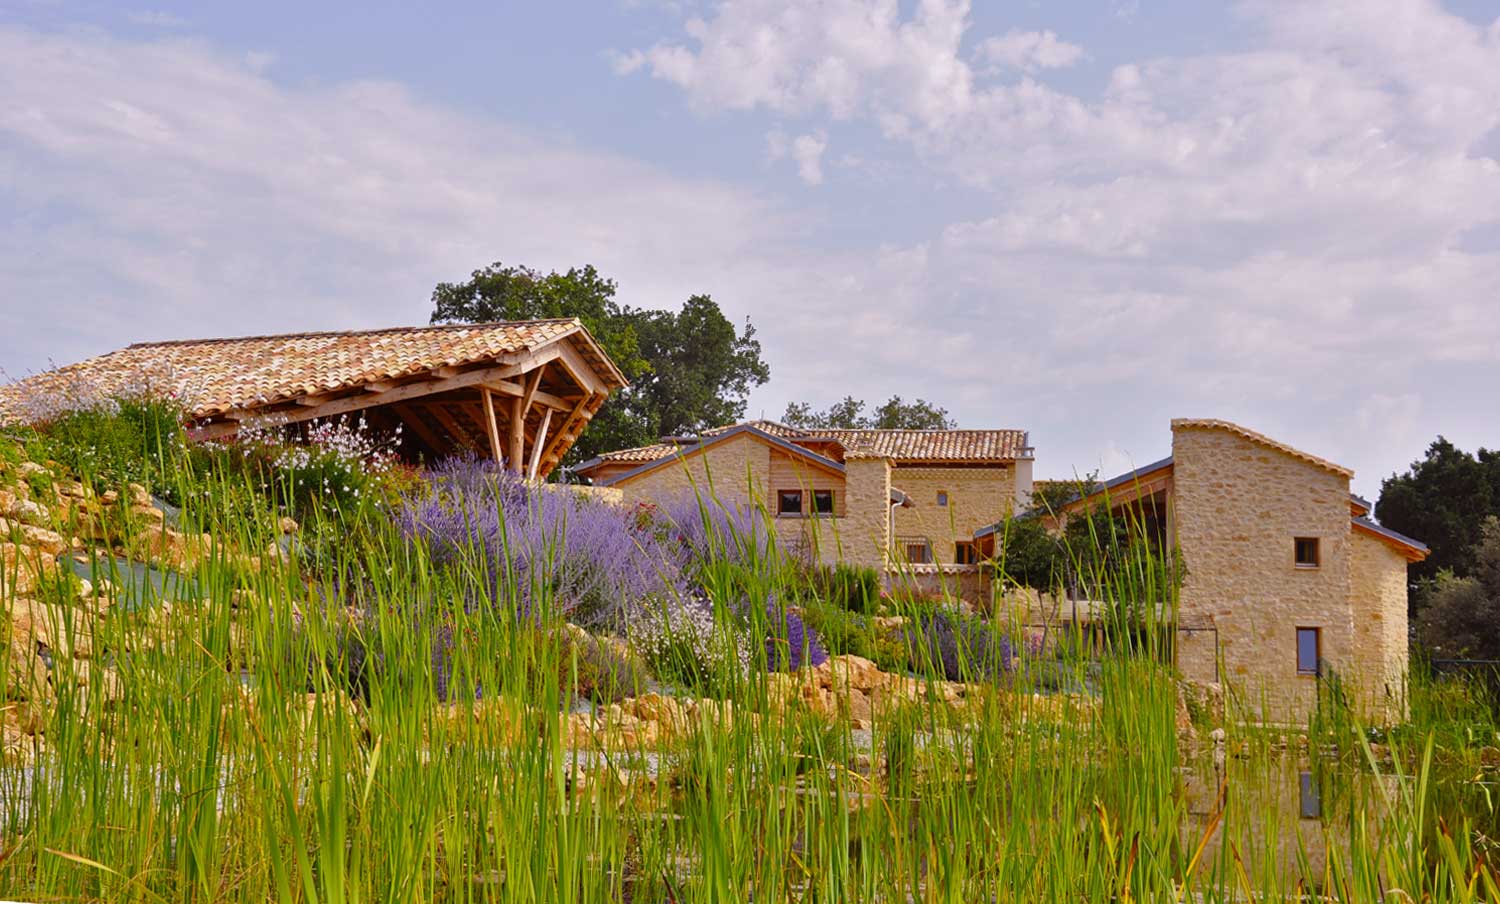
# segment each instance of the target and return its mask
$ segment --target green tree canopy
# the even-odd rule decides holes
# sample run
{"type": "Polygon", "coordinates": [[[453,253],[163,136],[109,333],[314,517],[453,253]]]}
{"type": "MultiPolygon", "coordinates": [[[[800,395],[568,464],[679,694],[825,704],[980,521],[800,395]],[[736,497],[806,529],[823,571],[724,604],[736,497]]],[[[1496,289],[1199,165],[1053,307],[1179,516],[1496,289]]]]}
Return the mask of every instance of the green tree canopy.
{"type": "Polygon", "coordinates": [[[1423,459],[1414,462],[1408,471],[1384,480],[1375,512],[1380,524],[1423,541],[1432,550],[1427,560],[1412,567],[1413,580],[1429,580],[1445,569],[1460,577],[1471,574],[1475,563],[1475,550],[1486,519],[1500,513],[1500,452],[1481,448],[1476,456],[1460,449],[1440,435],[1428,448],[1423,459]]]}
{"type": "Polygon", "coordinates": [[[604,405],[570,452],[566,463],[576,463],[604,451],[650,443],[662,435],[694,432],[742,418],[749,390],[769,380],[769,371],[748,318],[742,331],[736,329],[709,295],[692,295],[678,312],[631,308],[615,302],[616,283],[589,266],[544,274],[524,266],[508,266],[498,262],[474,273],[466,283],[440,283],[433,291],[433,323],[473,322],[578,317],[632,383],[604,405]]]}
{"type": "Polygon", "coordinates": [[[1500,519],[1491,516],[1481,525],[1480,540],[1469,549],[1470,574],[1462,577],[1446,571],[1440,573],[1426,595],[1425,604],[1417,620],[1417,635],[1435,656],[1442,658],[1500,659],[1500,519]]]}
{"type": "Polygon", "coordinates": [[[867,416],[864,412],[867,403],[848,396],[822,411],[814,411],[809,402],[788,403],[782,418],[787,425],[807,429],[953,429],[957,426],[947,410],[920,398],[908,403],[899,396],[893,396],[867,416]]]}

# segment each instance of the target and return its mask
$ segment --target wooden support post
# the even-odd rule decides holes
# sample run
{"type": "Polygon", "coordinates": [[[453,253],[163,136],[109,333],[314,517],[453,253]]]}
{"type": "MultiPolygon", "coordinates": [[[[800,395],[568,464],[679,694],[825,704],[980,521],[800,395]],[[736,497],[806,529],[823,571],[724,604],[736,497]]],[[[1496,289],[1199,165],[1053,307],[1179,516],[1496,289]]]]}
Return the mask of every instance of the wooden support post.
{"type": "Polygon", "coordinates": [[[491,448],[492,455],[497,464],[502,463],[502,452],[492,393],[487,389],[481,389],[482,398],[491,448]]]}
{"type": "Polygon", "coordinates": [[[517,474],[522,473],[524,452],[524,424],[525,412],[523,408],[523,400],[519,397],[513,397],[512,402],[509,429],[509,460],[508,467],[517,474]]]}
{"type": "Polygon", "coordinates": [[[546,408],[540,425],[533,440],[532,452],[527,477],[531,480],[536,480],[548,430],[554,409],[546,408]]]}

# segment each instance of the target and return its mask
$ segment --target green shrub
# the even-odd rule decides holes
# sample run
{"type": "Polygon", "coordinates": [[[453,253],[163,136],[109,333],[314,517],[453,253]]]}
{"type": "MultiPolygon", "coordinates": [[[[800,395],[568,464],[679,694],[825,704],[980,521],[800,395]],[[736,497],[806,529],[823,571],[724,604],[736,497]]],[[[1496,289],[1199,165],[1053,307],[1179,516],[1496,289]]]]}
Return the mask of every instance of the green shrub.
{"type": "Polygon", "coordinates": [[[880,605],[881,581],[876,569],[839,563],[830,567],[825,567],[817,573],[819,595],[840,608],[860,614],[874,614],[880,605]]]}
{"type": "Polygon", "coordinates": [[[54,461],[79,479],[91,483],[98,492],[138,482],[170,497],[175,494],[177,469],[185,443],[182,410],[173,400],[142,397],[111,399],[91,407],[64,412],[51,421],[40,425],[28,442],[27,454],[35,461],[54,461]]]}

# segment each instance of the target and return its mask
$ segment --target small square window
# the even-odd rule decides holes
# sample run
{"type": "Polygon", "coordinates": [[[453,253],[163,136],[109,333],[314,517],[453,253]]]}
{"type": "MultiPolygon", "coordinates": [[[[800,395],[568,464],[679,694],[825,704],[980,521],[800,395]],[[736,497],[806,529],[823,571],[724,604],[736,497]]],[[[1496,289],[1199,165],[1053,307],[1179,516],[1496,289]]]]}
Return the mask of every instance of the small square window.
{"type": "Polygon", "coordinates": [[[1320,670],[1319,666],[1321,657],[1320,642],[1320,629],[1316,628],[1300,627],[1296,629],[1297,645],[1297,670],[1299,674],[1308,675],[1318,675],[1320,670]]]}
{"type": "Polygon", "coordinates": [[[1320,563],[1319,539],[1314,537],[1299,537],[1294,539],[1294,557],[1295,565],[1300,568],[1318,568],[1320,563]]]}
{"type": "Polygon", "coordinates": [[[813,510],[815,514],[824,515],[832,515],[834,512],[834,495],[832,490],[813,490],[813,510]]]}
{"type": "Polygon", "coordinates": [[[910,542],[905,544],[905,553],[908,564],[931,564],[932,558],[930,545],[925,542],[910,542]]]}
{"type": "Polygon", "coordinates": [[[783,490],[778,493],[778,515],[801,515],[803,510],[803,495],[801,490],[783,490]]]}
{"type": "Polygon", "coordinates": [[[937,491],[936,504],[940,507],[947,507],[948,503],[948,493],[945,491],[937,491]]]}
{"type": "Polygon", "coordinates": [[[955,546],[955,553],[954,560],[956,564],[965,565],[974,565],[979,564],[979,556],[976,544],[972,541],[956,541],[955,546]]]}

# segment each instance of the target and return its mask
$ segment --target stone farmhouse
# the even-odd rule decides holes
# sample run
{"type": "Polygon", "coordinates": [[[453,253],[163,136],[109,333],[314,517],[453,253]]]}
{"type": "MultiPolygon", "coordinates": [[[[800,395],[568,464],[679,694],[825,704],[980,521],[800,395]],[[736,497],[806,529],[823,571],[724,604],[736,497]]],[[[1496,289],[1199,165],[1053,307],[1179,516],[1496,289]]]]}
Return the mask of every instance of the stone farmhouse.
{"type": "Polygon", "coordinates": [[[919,580],[949,576],[973,591],[982,572],[974,533],[997,516],[1025,508],[1032,486],[1032,450],[1024,430],[803,430],[772,421],[758,420],[710,430],[697,437],[668,437],[654,445],[608,452],[575,469],[596,484],[618,489],[626,501],[661,501],[692,493],[765,505],[782,540],[828,561],[841,561],[884,569],[896,561],[919,580]]]}
{"type": "MultiPolygon", "coordinates": [[[[1160,548],[1176,551],[1187,568],[1178,603],[1176,657],[1186,678],[1229,684],[1252,711],[1279,720],[1303,720],[1314,705],[1319,678],[1338,673],[1366,712],[1393,718],[1403,712],[1402,685],[1407,666],[1407,565],[1425,558],[1427,547],[1370,520],[1371,504],[1350,493],[1351,470],[1226,421],[1185,419],[1172,421],[1172,456],[1112,479],[1062,506],[1059,519],[1101,503],[1155,534],[1160,548]]],[[[579,473],[633,501],[660,502],[689,492],[765,505],[782,540],[827,560],[881,568],[888,582],[907,581],[990,605],[993,592],[985,566],[1006,517],[1025,514],[1031,504],[1033,453],[1026,432],[1013,430],[900,431],[866,430],[801,430],[771,421],[753,421],[604,454],[578,467],[579,473]]],[[[1023,619],[1095,619],[1093,606],[1063,608],[1054,601],[1026,597],[1023,619]]]]}

